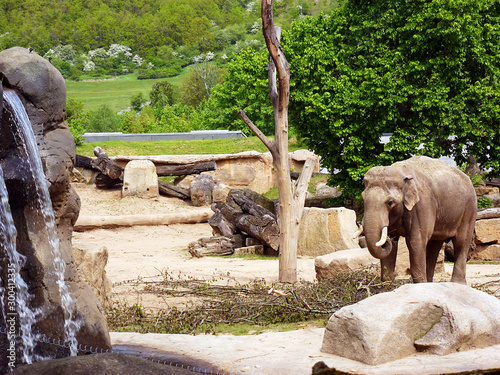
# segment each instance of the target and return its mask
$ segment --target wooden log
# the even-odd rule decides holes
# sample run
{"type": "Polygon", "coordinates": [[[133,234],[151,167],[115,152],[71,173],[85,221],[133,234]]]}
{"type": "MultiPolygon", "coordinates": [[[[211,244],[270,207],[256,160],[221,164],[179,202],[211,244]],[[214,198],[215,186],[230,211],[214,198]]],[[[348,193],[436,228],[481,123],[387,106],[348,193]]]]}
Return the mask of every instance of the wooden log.
{"type": "Polygon", "coordinates": [[[250,215],[258,217],[267,222],[272,221],[276,222],[276,218],[275,215],[265,208],[257,204],[252,200],[242,194],[236,193],[234,192],[229,194],[231,200],[232,200],[240,207],[242,212],[250,214],[250,215]]]}
{"type": "Polygon", "coordinates": [[[175,165],[156,165],[157,176],[182,176],[194,174],[199,174],[206,171],[212,171],[216,170],[217,166],[215,161],[210,161],[206,162],[192,163],[187,164],[175,165]]]}
{"type": "Polygon", "coordinates": [[[483,219],[500,218],[500,209],[499,207],[496,207],[492,208],[488,208],[480,210],[478,210],[477,215],[477,220],[483,219]]]}
{"type": "Polygon", "coordinates": [[[94,153],[97,159],[93,159],[91,163],[92,167],[100,171],[105,175],[110,177],[112,179],[123,179],[123,168],[113,161],[109,157],[101,147],[97,147],[94,149],[94,153]]]}
{"type": "Polygon", "coordinates": [[[75,163],[75,167],[80,168],[82,168],[92,170],[97,170],[97,169],[93,167],[92,163],[93,159],[89,157],[81,155],[76,154],[75,163]]]}
{"type": "Polygon", "coordinates": [[[269,211],[273,214],[275,214],[275,201],[267,198],[260,194],[250,189],[231,189],[228,195],[230,197],[235,194],[243,195],[251,200],[255,203],[261,206],[269,211]]]}
{"type": "Polygon", "coordinates": [[[215,233],[219,234],[219,235],[228,237],[233,235],[237,231],[235,225],[225,218],[221,213],[216,211],[214,215],[208,220],[208,224],[211,226],[215,233]]]}
{"type": "Polygon", "coordinates": [[[158,183],[159,193],[166,196],[174,197],[182,199],[190,199],[190,197],[189,190],[181,187],[169,184],[166,183],[162,181],[158,181],[158,183]]]}
{"type": "Polygon", "coordinates": [[[97,188],[102,189],[109,189],[120,183],[122,183],[122,180],[118,178],[112,178],[102,173],[99,173],[96,177],[95,184],[97,188]]]}
{"type": "Polygon", "coordinates": [[[227,237],[221,236],[215,236],[217,237],[202,238],[189,244],[189,251],[193,257],[201,257],[211,255],[229,255],[233,254],[234,250],[234,243],[232,239],[227,237]]]}
{"type": "Polygon", "coordinates": [[[215,202],[213,205],[224,217],[236,226],[241,231],[249,235],[258,239],[263,243],[275,250],[279,249],[279,229],[275,220],[273,220],[271,215],[265,215],[264,217],[256,216],[246,213],[238,211],[228,204],[221,202],[215,202]]]}
{"type": "Polygon", "coordinates": [[[186,224],[207,222],[213,213],[210,209],[206,208],[205,209],[189,211],[181,213],[166,214],[158,215],[133,215],[111,216],[80,216],[75,224],[74,229],[76,231],[80,231],[101,228],[110,228],[124,226],[128,226],[145,225],[149,226],[156,225],[166,225],[179,223],[186,224]]]}

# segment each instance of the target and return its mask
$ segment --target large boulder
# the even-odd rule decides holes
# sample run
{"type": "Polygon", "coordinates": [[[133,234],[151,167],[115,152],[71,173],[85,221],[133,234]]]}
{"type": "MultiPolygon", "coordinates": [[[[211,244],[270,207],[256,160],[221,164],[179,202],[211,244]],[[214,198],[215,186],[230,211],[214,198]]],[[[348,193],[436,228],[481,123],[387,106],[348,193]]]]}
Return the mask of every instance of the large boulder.
{"type": "Polygon", "coordinates": [[[476,239],[476,243],[496,243],[500,242],[500,218],[493,218],[487,219],[477,220],[475,226],[476,239]]]}
{"type": "MultiPolygon", "coordinates": [[[[75,158],[75,145],[66,121],[66,90],[64,78],[48,61],[27,49],[17,47],[0,51],[0,71],[3,77],[2,82],[5,89],[11,89],[17,92],[28,114],[42,161],[43,170],[54,210],[60,255],[65,266],[64,279],[70,295],[75,301],[74,316],[81,324],[76,336],[78,342],[109,349],[110,343],[107,325],[96,297],[88,285],[80,279],[76,271],[71,244],[72,230],[80,209],[79,197],[71,187],[69,181],[75,158]]],[[[25,167],[26,154],[12,125],[12,109],[7,109],[4,102],[4,110],[0,117],[0,165],[9,171],[6,181],[10,204],[17,232],[17,249],[28,259],[21,272],[33,296],[30,304],[32,309],[41,308],[44,312],[38,319],[33,330],[64,343],[64,311],[57,279],[54,270],[52,250],[55,244],[47,238],[42,238],[41,234],[47,226],[44,214],[34,206],[33,201],[35,192],[32,174],[25,167]]],[[[42,343],[36,343],[35,351],[58,357],[68,355],[70,350],[65,347],[48,346],[42,343]]],[[[6,364],[3,357],[0,361],[0,373],[6,364]]],[[[1,269],[7,269],[4,258],[0,263],[1,269]]],[[[5,342],[3,335],[0,341],[0,348],[4,348],[5,342]]]]}
{"type": "Polygon", "coordinates": [[[356,223],[356,213],[352,210],[341,207],[324,209],[315,207],[309,208],[304,208],[304,210],[299,227],[298,244],[297,254],[303,256],[316,256],[323,255],[340,250],[359,248],[359,242],[353,237],[358,230],[356,223]]]}
{"type": "Polygon", "coordinates": [[[378,275],[380,272],[380,261],[372,256],[369,252],[367,248],[355,248],[357,249],[341,250],[328,254],[316,257],[315,260],[315,265],[316,277],[318,281],[334,277],[338,274],[341,273],[351,272],[364,269],[375,271],[378,275]]]}
{"type": "Polygon", "coordinates": [[[325,331],[322,348],[323,352],[342,356],[368,364],[374,365],[392,361],[421,352],[440,355],[477,348],[500,344],[500,301],[491,295],[461,284],[447,282],[437,283],[407,284],[392,292],[375,295],[356,304],[344,307],[331,316],[325,331]]]}

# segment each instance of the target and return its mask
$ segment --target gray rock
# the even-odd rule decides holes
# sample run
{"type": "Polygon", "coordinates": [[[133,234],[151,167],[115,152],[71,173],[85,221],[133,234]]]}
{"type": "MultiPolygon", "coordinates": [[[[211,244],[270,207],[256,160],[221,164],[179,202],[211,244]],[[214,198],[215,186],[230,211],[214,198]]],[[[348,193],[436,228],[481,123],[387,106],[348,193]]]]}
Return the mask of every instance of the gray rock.
{"type": "Polygon", "coordinates": [[[207,174],[200,174],[194,178],[190,185],[190,189],[191,201],[194,206],[198,206],[211,205],[212,201],[212,191],[215,185],[214,181],[211,175],[207,174]]]}
{"type": "Polygon", "coordinates": [[[443,355],[459,351],[485,347],[500,343],[500,301],[495,297],[467,286],[455,283],[424,283],[405,285],[392,292],[376,295],[353,305],[345,307],[333,314],[328,323],[324,334],[322,351],[356,360],[367,364],[374,365],[396,360],[420,352],[443,355]]]}
{"type": "Polygon", "coordinates": [[[10,374],[15,375],[38,375],[42,374],[59,375],[98,375],[102,374],[111,375],[192,375],[193,372],[184,369],[158,363],[145,359],[133,356],[115,353],[103,353],[90,355],[43,361],[32,364],[19,367],[10,374]]]}

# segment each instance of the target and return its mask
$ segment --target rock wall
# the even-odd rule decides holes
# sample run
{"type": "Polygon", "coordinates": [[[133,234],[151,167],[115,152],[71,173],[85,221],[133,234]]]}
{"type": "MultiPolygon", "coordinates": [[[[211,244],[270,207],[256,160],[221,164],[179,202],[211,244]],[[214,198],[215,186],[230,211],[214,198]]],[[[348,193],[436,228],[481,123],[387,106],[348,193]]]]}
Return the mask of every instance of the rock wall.
{"type": "MultiPolygon", "coordinates": [[[[48,61],[24,48],[16,47],[0,52],[0,69],[2,81],[5,88],[15,90],[20,97],[27,111],[37,142],[55,215],[61,255],[66,265],[65,278],[71,295],[76,301],[76,316],[83,323],[77,334],[78,341],[85,345],[109,348],[110,343],[106,321],[95,296],[88,285],[78,278],[72,252],[71,239],[73,226],[78,217],[80,206],[79,197],[69,184],[70,172],[73,168],[75,156],[75,144],[66,122],[66,89],[63,77],[48,61]]],[[[34,330],[56,339],[64,339],[64,313],[61,307],[61,300],[53,269],[52,259],[49,255],[52,247],[40,235],[45,224],[40,215],[33,208],[33,184],[26,165],[26,158],[19,146],[15,130],[10,126],[11,116],[4,109],[0,123],[0,164],[5,171],[5,177],[12,212],[17,230],[17,249],[27,257],[27,262],[23,270],[23,276],[29,285],[30,291],[35,295],[31,305],[43,308],[43,313],[34,330]]],[[[59,357],[67,356],[70,351],[66,348],[38,343],[35,351],[41,354],[59,357]]],[[[0,360],[0,366],[5,365],[3,356],[0,360]]],[[[4,336],[0,334],[0,340],[5,340],[4,336]]],[[[2,341],[0,348],[6,343],[2,341]]]]}

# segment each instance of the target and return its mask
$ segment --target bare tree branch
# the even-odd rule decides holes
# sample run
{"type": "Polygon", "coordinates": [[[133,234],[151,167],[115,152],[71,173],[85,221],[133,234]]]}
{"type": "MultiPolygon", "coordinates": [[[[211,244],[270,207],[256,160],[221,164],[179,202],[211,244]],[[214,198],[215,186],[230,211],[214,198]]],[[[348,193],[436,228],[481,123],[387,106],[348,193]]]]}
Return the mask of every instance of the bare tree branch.
{"type": "Polygon", "coordinates": [[[246,115],[240,107],[238,114],[240,117],[250,129],[264,144],[269,150],[273,156],[273,158],[274,158],[277,151],[275,143],[269,140],[262,132],[246,115]]]}

